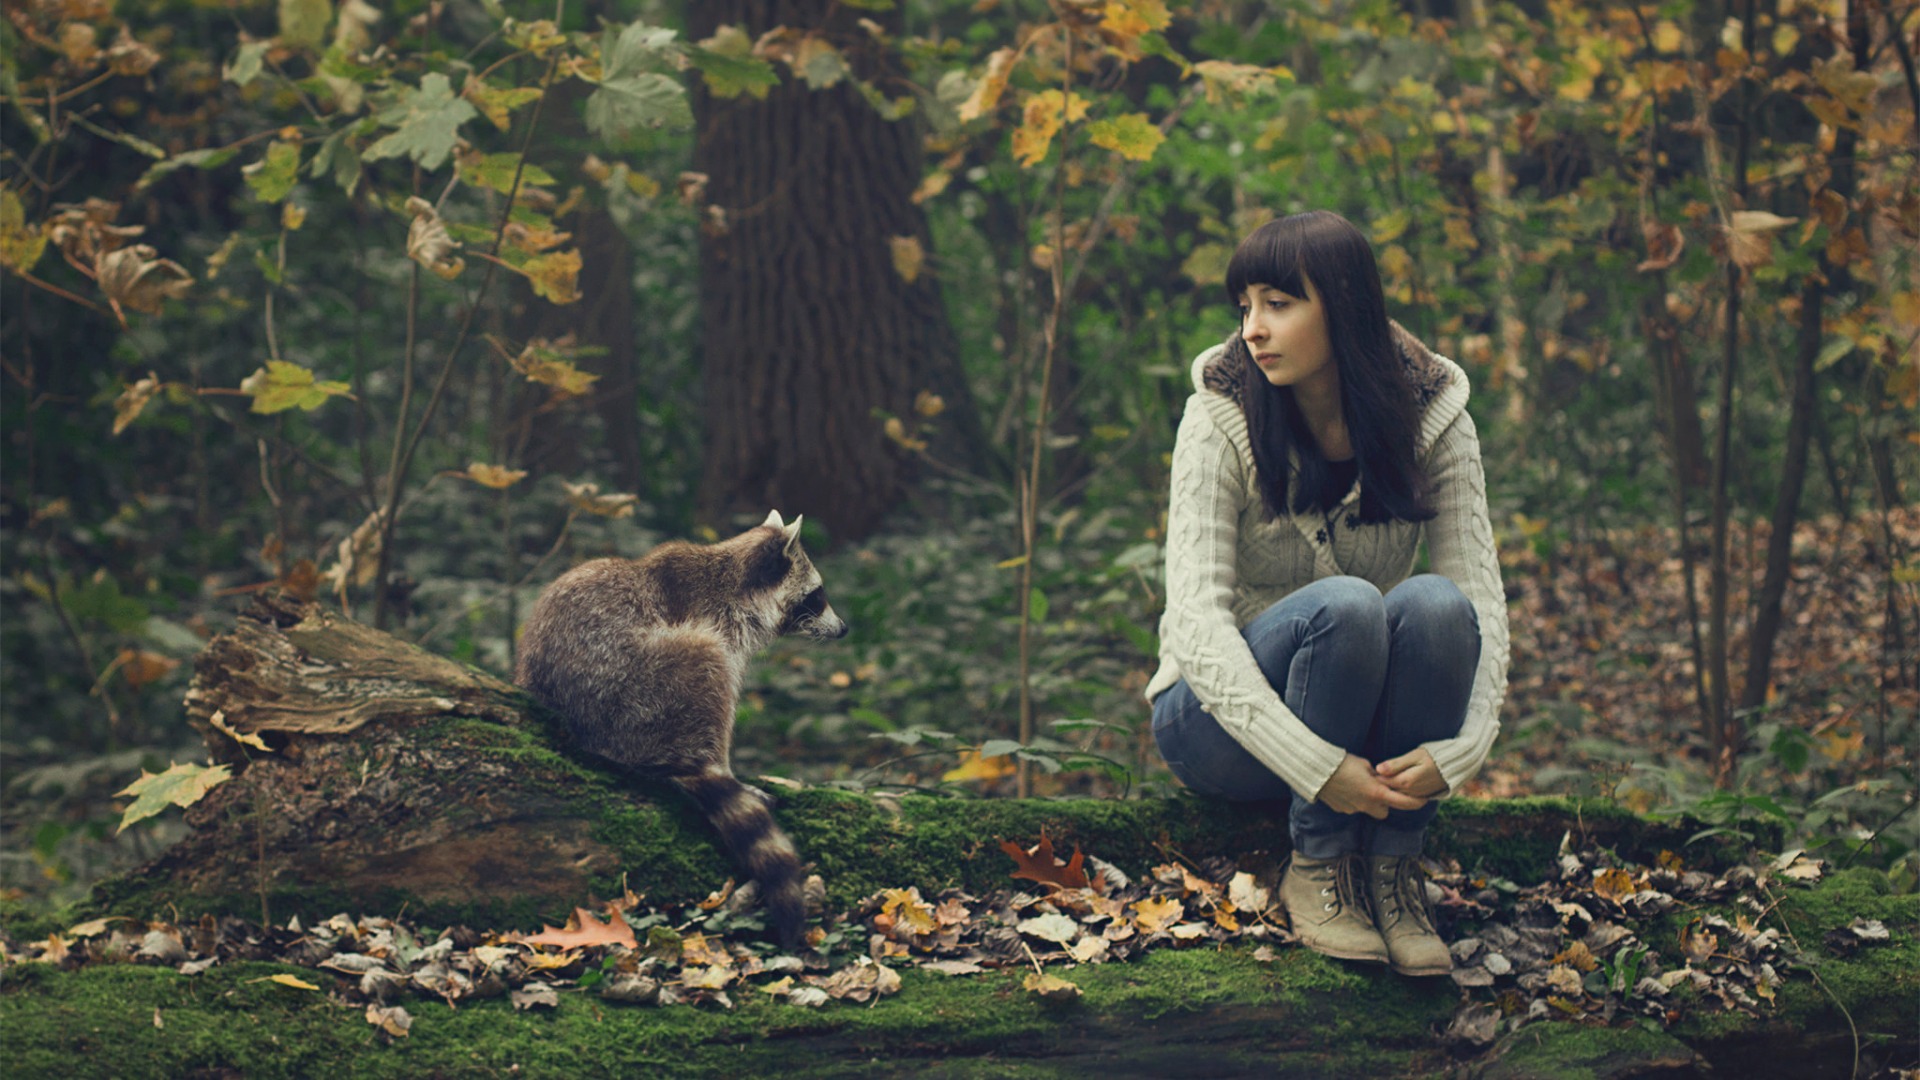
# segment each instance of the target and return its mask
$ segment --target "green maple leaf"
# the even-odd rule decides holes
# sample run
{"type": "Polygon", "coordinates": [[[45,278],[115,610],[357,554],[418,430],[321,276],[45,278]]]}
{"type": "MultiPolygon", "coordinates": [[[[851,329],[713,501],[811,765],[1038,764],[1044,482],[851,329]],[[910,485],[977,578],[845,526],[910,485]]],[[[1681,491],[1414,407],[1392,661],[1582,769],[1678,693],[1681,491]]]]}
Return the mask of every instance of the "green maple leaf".
{"type": "Polygon", "coordinates": [[[361,170],[361,156],[358,150],[358,130],[361,124],[350,124],[332,133],[321,145],[311,163],[310,174],[317,178],[330,176],[343,192],[351,194],[358,181],[361,170]]]}
{"type": "Polygon", "coordinates": [[[667,127],[681,130],[692,125],[692,114],[683,88],[675,78],[646,68],[662,61],[676,33],[636,22],[618,30],[609,27],[602,44],[602,73],[600,84],[585,104],[585,120],[590,131],[603,138],[618,139],[637,129],[667,127]]]}
{"type": "Polygon", "coordinates": [[[454,95],[447,77],[440,72],[425,74],[418,90],[403,87],[395,96],[393,103],[374,117],[378,123],[396,129],[372,144],[360,155],[364,161],[406,155],[428,171],[439,169],[453,149],[460,126],[479,114],[470,102],[454,95]]]}
{"type": "Polygon", "coordinates": [[[752,41],[739,27],[723,26],[713,35],[686,50],[689,60],[700,70],[709,90],[718,98],[734,98],[744,93],[763,99],[780,80],[771,64],[752,55],[752,41]]]}
{"type": "Polygon", "coordinates": [[[141,778],[116,794],[135,797],[136,801],[124,812],[118,831],[122,831],[131,824],[160,813],[169,806],[189,806],[198,801],[214,787],[232,777],[227,765],[206,766],[191,764],[175,764],[160,774],[147,773],[143,768],[141,778]]]}
{"type": "Polygon", "coordinates": [[[639,128],[661,128],[684,129],[692,125],[692,114],[682,86],[672,78],[659,73],[648,73],[614,80],[607,80],[588,98],[584,118],[590,131],[603,138],[618,139],[639,128]]]}
{"type": "Polygon", "coordinates": [[[270,144],[264,158],[242,168],[246,183],[263,202],[276,203],[285,199],[296,183],[301,161],[300,144],[275,140],[270,144]]]}
{"type": "Polygon", "coordinates": [[[1116,118],[1097,121],[1088,125],[1088,135],[1095,145],[1111,150],[1130,160],[1147,161],[1166,137],[1143,113],[1132,113],[1116,118]]]}
{"type": "Polygon", "coordinates": [[[346,382],[318,382],[311,370],[289,362],[270,359],[266,365],[241,382],[240,389],[254,398],[251,411],[263,414],[277,413],[296,407],[309,412],[334,396],[345,396],[350,392],[346,382]]]}

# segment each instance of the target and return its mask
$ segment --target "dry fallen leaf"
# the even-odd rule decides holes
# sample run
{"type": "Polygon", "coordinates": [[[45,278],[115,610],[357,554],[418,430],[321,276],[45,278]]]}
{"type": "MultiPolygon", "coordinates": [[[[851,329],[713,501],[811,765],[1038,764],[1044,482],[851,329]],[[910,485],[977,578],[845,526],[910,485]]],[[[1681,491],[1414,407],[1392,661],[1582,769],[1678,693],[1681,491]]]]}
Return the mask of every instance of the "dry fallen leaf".
{"type": "Polygon", "coordinates": [[[295,976],[283,973],[271,976],[259,981],[269,981],[284,986],[297,989],[315,991],[321,989],[316,985],[305,981],[295,976]]]}
{"type": "Polygon", "coordinates": [[[1056,912],[1022,920],[1017,927],[1019,933],[1060,944],[1065,944],[1072,941],[1078,936],[1079,926],[1074,920],[1056,912]]]}
{"type": "Polygon", "coordinates": [[[1077,846],[1070,861],[1061,863],[1055,854],[1050,838],[1043,833],[1037,846],[1030,852],[1011,841],[1001,841],[1001,849],[1014,859],[1018,866],[1011,876],[1017,879],[1025,879],[1060,888],[1091,888],[1102,891],[1089,880],[1083,866],[1084,858],[1077,846]]]}
{"type": "Polygon", "coordinates": [[[1040,972],[1027,974],[1022,984],[1026,989],[1049,1001],[1062,1002],[1078,999],[1083,991],[1075,984],[1062,978],[1040,972]]]}
{"type": "Polygon", "coordinates": [[[1164,930],[1184,916],[1185,912],[1181,902],[1170,897],[1161,897],[1136,902],[1132,905],[1135,915],[1135,923],[1142,934],[1152,934],[1164,930]]]}
{"type": "Polygon", "coordinates": [[[396,1038],[408,1037],[412,1019],[404,1007],[398,1006],[384,1007],[376,1003],[369,1003],[365,1013],[366,1020],[386,1035],[396,1038]]]}

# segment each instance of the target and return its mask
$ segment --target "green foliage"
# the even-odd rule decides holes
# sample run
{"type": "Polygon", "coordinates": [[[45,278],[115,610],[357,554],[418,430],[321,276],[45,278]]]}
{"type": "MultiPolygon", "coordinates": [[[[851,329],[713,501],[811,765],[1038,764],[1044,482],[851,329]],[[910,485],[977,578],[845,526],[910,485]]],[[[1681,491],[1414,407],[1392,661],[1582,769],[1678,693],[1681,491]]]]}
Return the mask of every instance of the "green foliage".
{"type": "Polygon", "coordinates": [[[585,116],[588,129],[605,139],[617,141],[633,131],[663,127],[684,128],[692,124],[692,115],[681,86],[669,76],[646,68],[664,63],[675,32],[634,23],[621,29],[617,35],[611,27],[606,33],[602,51],[603,71],[599,86],[588,99],[585,116]]]}
{"type": "Polygon", "coordinates": [[[373,118],[381,125],[395,128],[360,152],[362,159],[368,161],[405,155],[429,171],[439,169],[452,151],[461,125],[479,115],[471,103],[455,95],[445,74],[434,72],[423,76],[418,90],[403,85],[397,88],[388,104],[373,118]]]}
{"type": "Polygon", "coordinates": [[[122,816],[118,831],[123,831],[129,826],[159,813],[171,806],[187,807],[197,802],[211,789],[231,778],[230,768],[225,765],[208,766],[176,763],[163,772],[156,774],[143,771],[141,777],[117,794],[136,798],[122,816]]]}

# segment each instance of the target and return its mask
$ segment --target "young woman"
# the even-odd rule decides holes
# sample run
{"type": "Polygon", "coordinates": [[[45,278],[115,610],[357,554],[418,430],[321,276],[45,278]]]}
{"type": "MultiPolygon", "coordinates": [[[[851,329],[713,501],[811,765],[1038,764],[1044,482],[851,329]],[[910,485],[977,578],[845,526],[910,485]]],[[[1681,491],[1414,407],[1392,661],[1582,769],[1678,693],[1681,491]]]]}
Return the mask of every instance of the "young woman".
{"type": "Polygon", "coordinates": [[[1167,536],[1167,606],[1161,625],[1161,666],[1147,688],[1158,749],[1176,776],[1196,793],[1235,800],[1293,798],[1289,823],[1293,855],[1280,889],[1297,935],[1309,948],[1338,958],[1382,962],[1407,975],[1439,975],[1451,970],[1449,951],[1434,931],[1418,859],[1436,800],[1460,788],[1481,766],[1496,732],[1509,659],[1506,609],[1465,373],[1388,319],[1373,253],[1364,235],[1338,214],[1318,210],[1269,222],[1243,239],[1228,266],[1227,291],[1242,313],[1238,332],[1198,357],[1173,456],[1167,536]],[[1409,576],[1424,538],[1432,572],[1409,576]]]}

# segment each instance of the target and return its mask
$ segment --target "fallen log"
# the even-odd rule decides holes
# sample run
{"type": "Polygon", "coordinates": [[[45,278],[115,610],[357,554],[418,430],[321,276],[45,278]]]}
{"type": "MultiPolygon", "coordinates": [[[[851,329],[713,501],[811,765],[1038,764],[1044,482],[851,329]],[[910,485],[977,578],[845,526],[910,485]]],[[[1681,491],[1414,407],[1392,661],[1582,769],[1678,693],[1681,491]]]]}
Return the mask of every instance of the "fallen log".
{"type": "MultiPolygon", "coordinates": [[[[866,1075],[905,1058],[932,1075],[1210,1075],[1343,1074],[1585,1076],[1697,1075],[1714,1066],[1759,1075],[1848,1075],[1856,1044],[1869,1068],[1909,1065],[1919,967],[1914,896],[1889,895],[1884,876],[1858,870],[1782,898],[1772,917],[1799,927],[1821,979],[1789,974],[1773,1002],[1730,1013],[1691,1003],[1668,1028],[1537,1022],[1467,1048],[1440,1037],[1465,1000],[1450,980],[1410,980],[1286,947],[1264,954],[1248,945],[1156,951],[1132,961],[1067,969],[1085,998],[1064,1006],[1026,991],[1018,966],[955,979],[909,968],[901,992],[870,1008],[788,1006],[743,988],[733,1011],[603,1004],[582,986],[554,1018],[519,1012],[500,1000],[417,1004],[416,1037],[377,1047],[364,1020],[333,998],[292,998],[270,975],[311,970],[240,960],[191,976],[144,964],[91,963],[68,972],[40,962],[10,964],[0,977],[0,1048],[39,1075],[201,1075],[298,1076],[352,1058],[354,1074],[394,1076],[516,1070],[532,1075],[671,1070],[674,1075],[866,1075]],[[1885,921],[1891,940],[1858,956],[1825,953],[1818,936],[1859,916],[1885,921]],[[590,1025],[564,1040],[549,1037],[552,1022],[590,1025]]],[[[212,914],[310,926],[337,913],[405,915],[416,926],[535,930],[596,897],[641,893],[657,904],[691,903],[722,887],[733,871],[709,826],[674,789],[621,776],[569,752],[562,725],[511,685],[325,611],[279,598],[258,605],[198,659],[188,714],[235,776],[188,810],[189,836],[144,868],[99,887],[90,914],[186,922],[212,914]]],[[[1061,853],[1078,848],[1136,876],[1168,860],[1277,859],[1285,854],[1285,805],[1235,805],[1184,797],[1130,800],[975,800],[876,796],[818,786],[781,791],[780,821],[828,884],[827,910],[843,913],[882,889],[1005,889],[1012,866],[996,841],[1050,839],[1061,853]]],[[[1616,806],[1555,799],[1453,800],[1443,805],[1430,848],[1480,876],[1526,883],[1554,879],[1564,844],[1650,863],[1661,850],[1685,851],[1689,866],[1730,865],[1745,849],[1685,844],[1695,825],[1650,822],[1616,806]]],[[[1686,911],[1648,929],[1671,952],[1698,913],[1686,911]]],[[[45,934],[0,927],[14,943],[45,934]]]]}
{"type": "MultiPolygon", "coordinates": [[[[520,689],[313,605],[279,597],[262,600],[200,655],[185,706],[214,756],[236,774],[187,811],[190,834],[157,860],[100,888],[98,907],[116,913],[234,914],[271,920],[405,909],[424,919],[475,926],[530,926],[562,916],[587,897],[637,891],[663,903],[697,899],[722,886],[734,872],[711,829],[676,790],[625,776],[568,752],[564,726],[520,689]]],[[[1286,854],[1284,804],[1230,804],[1184,797],[1134,800],[957,800],[920,796],[878,798],[834,788],[775,789],[783,800],[776,816],[827,883],[830,907],[898,886],[986,888],[1003,882],[1008,865],[996,841],[1033,842],[1044,832],[1064,851],[1076,846],[1132,872],[1177,853],[1192,859],[1259,851],[1286,854]]],[[[1684,843],[1687,826],[1651,823],[1619,808],[1550,799],[1447,802],[1432,834],[1435,852],[1517,881],[1544,876],[1567,834],[1648,857],[1684,843]]]]}

